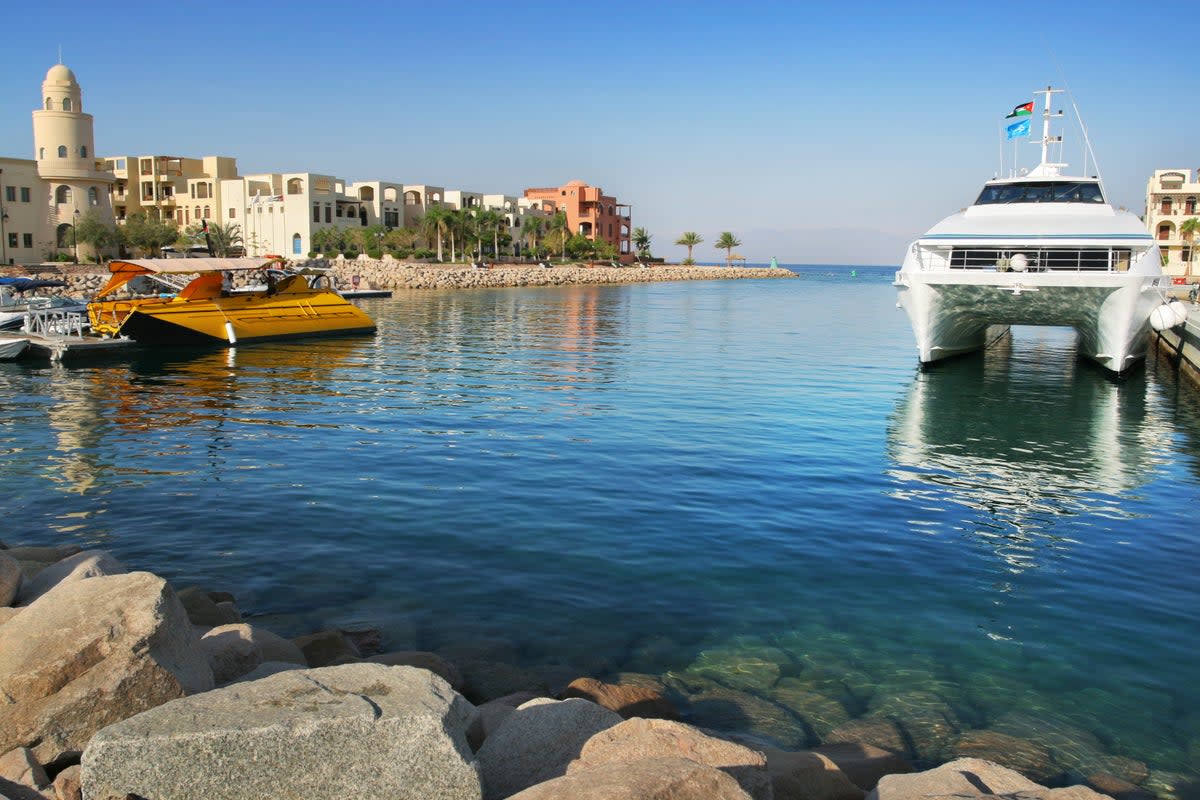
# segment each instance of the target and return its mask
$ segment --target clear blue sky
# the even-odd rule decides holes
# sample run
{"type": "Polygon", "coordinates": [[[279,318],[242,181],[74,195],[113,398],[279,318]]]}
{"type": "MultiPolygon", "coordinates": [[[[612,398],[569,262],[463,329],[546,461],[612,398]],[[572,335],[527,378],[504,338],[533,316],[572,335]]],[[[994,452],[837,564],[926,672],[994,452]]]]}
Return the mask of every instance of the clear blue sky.
{"type": "MultiPolygon", "coordinates": [[[[1200,105],[1188,66],[1193,57],[1194,22],[1185,15],[1152,14],[1136,3],[1079,2],[931,3],[600,2],[316,3],[277,2],[13,4],[4,11],[4,47],[0,49],[0,156],[32,156],[31,112],[38,107],[40,82],[61,51],[83,86],[85,110],[95,115],[98,153],[236,156],[241,172],[310,171],[500,193],[582,179],[633,205],[634,225],[649,229],[656,253],[678,258],[683,251],[671,244],[685,229],[705,236],[696,257],[717,260],[711,244],[724,229],[738,234],[748,259],[808,263],[899,263],[905,242],[969,201],[998,168],[1000,118],[1042,85],[1067,82],[1087,124],[1112,201],[1141,214],[1146,181],[1155,168],[1200,166],[1200,105]]],[[[1080,138],[1074,126],[1066,128],[1066,160],[1079,166],[1080,138]]],[[[1036,161],[1036,147],[1021,145],[1028,166],[1036,161]]]]}

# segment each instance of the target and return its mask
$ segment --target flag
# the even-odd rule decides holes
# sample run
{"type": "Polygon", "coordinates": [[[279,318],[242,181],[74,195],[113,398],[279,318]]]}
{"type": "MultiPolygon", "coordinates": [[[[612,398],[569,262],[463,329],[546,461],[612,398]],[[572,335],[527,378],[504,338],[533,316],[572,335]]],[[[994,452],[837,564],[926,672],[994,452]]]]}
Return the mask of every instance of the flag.
{"type": "Polygon", "coordinates": [[[1010,114],[1005,117],[1007,118],[1012,118],[1031,115],[1033,110],[1033,102],[1030,101],[1025,103],[1017,105],[1010,114]]]}
{"type": "Polygon", "coordinates": [[[1027,136],[1030,134],[1030,119],[1025,119],[1009,125],[1006,127],[1007,137],[1010,140],[1016,138],[1027,136]]]}

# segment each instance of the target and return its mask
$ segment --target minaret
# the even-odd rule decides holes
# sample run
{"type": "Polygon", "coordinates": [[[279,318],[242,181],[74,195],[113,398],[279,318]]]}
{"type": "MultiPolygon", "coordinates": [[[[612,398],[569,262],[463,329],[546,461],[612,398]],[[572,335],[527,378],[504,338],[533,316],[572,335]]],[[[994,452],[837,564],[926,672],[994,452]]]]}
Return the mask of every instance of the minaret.
{"type": "Polygon", "coordinates": [[[114,174],[97,169],[92,116],[83,112],[81,89],[73,72],[63,64],[55,64],[47,73],[42,85],[41,107],[33,113],[34,145],[38,173],[48,186],[50,219],[60,248],[68,244],[63,238],[63,227],[73,224],[80,215],[94,209],[106,223],[111,224],[113,217],[109,191],[115,179],[114,174]]]}

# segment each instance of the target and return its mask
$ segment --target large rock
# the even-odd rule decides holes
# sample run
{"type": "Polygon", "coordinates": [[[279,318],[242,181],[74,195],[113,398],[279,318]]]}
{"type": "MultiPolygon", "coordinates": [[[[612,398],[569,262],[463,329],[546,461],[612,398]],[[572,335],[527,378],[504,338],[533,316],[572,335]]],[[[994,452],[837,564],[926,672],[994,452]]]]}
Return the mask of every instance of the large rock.
{"type": "Polygon", "coordinates": [[[774,800],[862,800],[866,793],[851,781],[837,766],[834,762],[825,756],[811,751],[790,752],[766,747],[765,753],[772,784],[774,800]]]}
{"type": "Polygon", "coordinates": [[[675,720],[679,719],[679,714],[672,704],[665,699],[659,691],[642,686],[614,684],[607,684],[590,677],[582,677],[574,680],[568,685],[563,693],[563,698],[578,697],[589,700],[616,712],[626,719],[637,717],[675,720]]]}
{"type": "MultiPolygon", "coordinates": [[[[628,763],[651,758],[687,758],[728,773],[754,800],[772,800],[771,776],[768,772],[767,759],[760,753],[738,744],[709,736],[690,725],[668,720],[634,718],[595,734],[584,746],[578,758],[568,766],[567,774],[613,763],[628,763]]],[[[861,792],[853,800],[861,800],[861,792]]]]}
{"type": "Polygon", "coordinates": [[[250,626],[242,624],[231,624],[212,628],[201,637],[200,644],[208,660],[216,685],[222,685],[241,677],[258,667],[264,660],[261,650],[251,639],[250,626]]]}
{"type": "Polygon", "coordinates": [[[256,797],[305,800],[316,797],[446,798],[478,800],[482,788],[464,735],[475,709],[441,679],[422,669],[353,663],[338,667],[290,671],[176,701],[107,728],[95,736],[82,757],[82,784],[88,800],[111,800],[131,794],[161,800],[203,797],[214,800],[256,797]]]}
{"type": "Polygon", "coordinates": [[[956,760],[929,771],[904,775],[889,775],[881,778],[875,789],[867,795],[867,800],[913,800],[917,798],[936,797],[950,795],[1000,795],[1044,791],[1043,787],[1014,771],[985,760],[970,758],[956,760]]]}
{"type": "Polygon", "coordinates": [[[579,756],[585,744],[594,734],[623,722],[621,717],[614,712],[582,699],[575,698],[560,701],[540,697],[523,704],[502,723],[483,743],[478,752],[479,763],[483,778],[485,800],[498,800],[533,785],[564,775],[570,762],[579,756]]]}
{"type": "Polygon", "coordinates": [[[7,607],[12,605],[16,599],[22,582],[22,573],[18,561],[4,551],[0,549],[0,607],[7,607]]]}
{"type": "Polygon", "coordinates": [[[183,609],[166,582],[151,573],[137,572],[121,575],[93,578],[63,585],[44,595],[3,625],[5,646],[0,650],[0,752],[19,746],[29,746],[42,763],[54,762],[67,753],[80,751],[97,730],[173,699],[213,688],[212,675],[183,609]]]}
{"type": "Polygon", "coordinates": [[[89,578],[123,574],[129,571],[106,550],[78,552],[44,568],[32,579],[24,582],[19,595],[19,602],[23,605],[28,605],[57,586],[89,578]]]}
{"type": "Polygon", "coordinates": [[[750,796],[726,773],[687,758],[656,758],[627,763],[613,763],[559,777],[539,784],[511,796],[509,800],[749,800],[750,796]]]}

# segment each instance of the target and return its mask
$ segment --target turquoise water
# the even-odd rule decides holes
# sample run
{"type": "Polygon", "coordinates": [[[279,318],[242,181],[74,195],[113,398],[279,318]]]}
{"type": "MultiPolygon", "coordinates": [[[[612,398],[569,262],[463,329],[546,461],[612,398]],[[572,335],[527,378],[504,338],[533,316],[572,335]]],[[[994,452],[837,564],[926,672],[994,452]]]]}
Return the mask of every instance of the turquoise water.
{"type": "Polygon", "coordinates": [[[331,625],[379,627],[389,649],[473,649],[547,677],[649,673],[680,694],[697,723],[741,730],[790,748],[816,744],[852,720],[897,730],[920,764],[951,758],[961,732],[982,729],[1037,741],[1066,781],[1103,770],[1180,797],[1196,790],[1200,759],[1200,624],[1200,552],[1200,399],[1157,361],[1119,385],[1076,358],[1070,333],[1026,328],[989,353],[922,372],[887,269],[809,268],[798,279],[410,293],[362,304],[380,323],[375,337],[255,346],[76,369],[0,364],[0,440],[6,491],[4,541],[104,546],[130,566],[154,570],[177,583],[234,591],[242,608],[279,633],[295,635],[331,625]]]}

